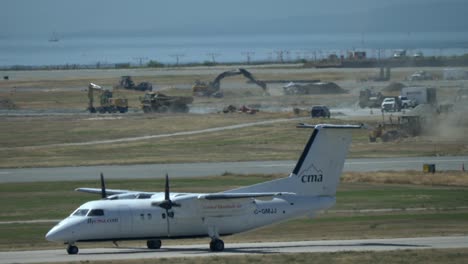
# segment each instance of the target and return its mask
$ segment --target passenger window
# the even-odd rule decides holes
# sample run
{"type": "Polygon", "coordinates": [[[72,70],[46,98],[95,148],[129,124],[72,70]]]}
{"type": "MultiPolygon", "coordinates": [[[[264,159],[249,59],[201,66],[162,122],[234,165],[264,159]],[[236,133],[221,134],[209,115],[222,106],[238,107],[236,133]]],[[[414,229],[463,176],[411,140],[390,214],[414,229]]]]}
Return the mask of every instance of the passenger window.
{"type": "Polygon", "coordinates": [[[89,209],[78,209],[71,215],[76,216],[86,216],[87,212],[88,214],[89,209]]]}
{"type": "Polygon", "coordinates": [[[88,215],[89,216],[104,216],[104,210],[100,209],[94,209],[90,211],[88,215]]]}

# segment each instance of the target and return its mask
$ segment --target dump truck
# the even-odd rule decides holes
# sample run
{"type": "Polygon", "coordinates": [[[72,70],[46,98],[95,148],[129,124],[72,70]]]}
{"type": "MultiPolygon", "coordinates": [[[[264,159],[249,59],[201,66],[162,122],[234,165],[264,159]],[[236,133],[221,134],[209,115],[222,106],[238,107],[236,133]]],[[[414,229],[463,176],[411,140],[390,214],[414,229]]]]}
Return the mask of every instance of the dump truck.
{"type": "Polygon", "coordinates": [[[209,97],[222,98],[224,95],[220,88],[220,84],[221,80],[227,77],[238,75],[243,75],[248,79],[262,88],[265,95],[269,95],[266,83],[255,79],[255,77],[249,72],[242,68],[236,70],[226,71],[218,75],[213,81],[208,83],[197,80],[196,81],[192,88],[193,94],[195,96],[204,96],[209,97]]]}
{"type": "Polygon", "coordinates": [[[189,106],[187,106],[193,102],[193,97],[189,96],[169,96],[159,92],[147,92],[144,96],[140,98],[141,105],[142,109],[145,113],[149,113],[153,112],[158,113],[165,113],[169,112],[176,113],[187,113],[189,110],[189,106]]]}
{"type": "Polygon", "coordinates": [[[102,87],[91,82],[88,86],[88,106],[87,110],[91,113],[115,113],[117,112],[124,113],[128,111],[128,100],[125,98],[114,98],[111,90],[102,87]],[[99,93],[99,100],[100,106],[94,106],[94,96],[95,92],[99,93]]]}

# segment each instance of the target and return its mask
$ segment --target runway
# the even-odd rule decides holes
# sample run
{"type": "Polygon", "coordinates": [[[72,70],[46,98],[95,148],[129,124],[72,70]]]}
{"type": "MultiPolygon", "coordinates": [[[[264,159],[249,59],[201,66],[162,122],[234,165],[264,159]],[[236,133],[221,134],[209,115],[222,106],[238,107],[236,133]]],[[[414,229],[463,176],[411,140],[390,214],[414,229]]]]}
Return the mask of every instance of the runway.
{"type": "MultiPolygon", "coordinates": [[[[173,178],[212,176],[221,175],[226,172],[238,174],[270,174],[279,173],[287,175],[293,170],[296,161],[290,160],[281,160],[279,161],[259,161],[235,162],[191,163],[165,164],[154,164],[95,166],[39,168],[0,169],[0,183],[15,182],[60,181],[96,180],[100,172],[104,173],[107,179],[162,179],[167,172],[173,178]]],[[[399,171],[410,170],[422,170],[423,163],[428,163],[435,164],[437,170],[461,170],[464,163],[468,169],[468,156],[444,156],[440,157],[414,157],[392,158],[372,158],[346,159],[344,167],[344,171],[368,172],[383,170],[399,171]]]]}
{"type": "Polygon", "coordinates": [[[114,260],[146,259],[161,258],[221,256],[234,255],[257,254],[288,253],[319,252],[358,251],[384,251],[410,249],[414,250],[421,249],[468,248],[468,236],[460,236],[458,237],[436,237],[414,238],[380,239],[350,240],[299,241],[295,242],[275,242],[253,243],[238,243],[232,244],[226,243],[225,251],[214,253],[209,251],[208,244],[176,246],[170,246],[164,247],[158,250],[151,250],[139,248],[109,248],[81,249],[79,255],[68,255],[64,249],[56,250],[27,251],[9,252],[0,252],[0,264],[9,263],[34,263],[41,262],[45,263],[58,262],[83,261],[114,260]]]}

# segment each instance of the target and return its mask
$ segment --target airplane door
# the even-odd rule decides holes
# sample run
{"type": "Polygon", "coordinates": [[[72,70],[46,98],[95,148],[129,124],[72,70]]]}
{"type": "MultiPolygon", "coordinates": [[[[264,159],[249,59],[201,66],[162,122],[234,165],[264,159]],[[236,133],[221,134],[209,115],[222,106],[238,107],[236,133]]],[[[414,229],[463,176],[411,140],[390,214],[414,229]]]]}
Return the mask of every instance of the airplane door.
{"type": "Polygon", "coordinates": [[[166,227],[166,232],[168,237],[172,236],[171,235],[171,221],[173,221],[174,216],[174,212],[172,210],[168,210],[166,211],[162,211],[161,216],[161,217],[164,223],[165,221],[166,227]]]}
{"type": "Polygon", "coordinates": [[[128,236],[132,234],[133,230],[133,223],[132,214],[131,210],[129,206],[122,205],[120,209],[119,210],[120,226],[120,230],[121,236],[128,236]]]}

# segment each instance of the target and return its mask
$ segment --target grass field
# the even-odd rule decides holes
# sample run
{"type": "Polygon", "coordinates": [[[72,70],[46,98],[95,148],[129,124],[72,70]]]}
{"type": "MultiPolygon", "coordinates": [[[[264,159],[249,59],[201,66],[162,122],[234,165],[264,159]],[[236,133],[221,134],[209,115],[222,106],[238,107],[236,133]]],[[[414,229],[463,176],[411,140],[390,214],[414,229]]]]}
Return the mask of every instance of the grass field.
{"type": "MultiPolygon", "coordinates": [[[[127,142],[78,146],[52,145],[155,135],[187,131],[292,117],[286,113],[261,113],[256,115],[235,114],[231,115],[218,114],[204,115],[148,115],[104,118],[78,117],[41,117],[29,118],[1,117],[3,126],[0,133],[0,168],[21,167],[72,166],[112,164],[199,162],[265,160],[293,160],[297,159],[309,137],[311,131],[294,128],[298,122],[360,123],[360,121],[294,119],[290,121],[208,133],[127,142]]],[[[425,137],[410,138],[390,143],[369,143],[366,129],[354,133],[349,157],[433,156],[438,155],[465,155],[468,151],[467,139],[454,140],[425,137]]]]}
{"type": "MultiPolygon", "coordinates": [[[[407,184],[391,184],[371,183],[368,176],[367,182],[345,182],[340,186],[337,196],[337,205],[330,210],[319,215],[315,218],[301,218],[225,238],[225,242],[313,240],[421,236],[457,235],[468,234],[468,196],[467,187],[453,186],[414,185],[410,180],[407,184]],[[408,209],[394,212],[362,212],[356,210],[369,209],[389,209],[387,208],[408,209]],[[414,211],[410,208],[427,209],[414,211]]],[[[75,187],[98,187],[98,181],[85,182],[18,183],[0,185],[0,200],[9,202],[1,204],[0,221],[43,219],[60,219],[65,217],[77,207],[86,201],[99,198],[92,195],[73,192],[75,187]]],[[[54,223],[16,224],[0,224],[0,250],[42,248],[57,248],[59,245],[45,241],[44,236],[54,223]]],[[[222,176],[193,179],[175,179],[170,183],[174,192],[214,192],[274,179],[279,176],[263,175],[240,176],[227,174],[222,176]]],[[[164,182],[160,180],[126,180],[124,181],[108,181],[108,188],[154,191],[163,191],[164,182]]],[[[165,241],[164,244],[197,243],[204,243],[206,239],[165,241]]],[[[144,242],[125,242],[124,244],[144,247],[144,242]]],[[[431,176],[434,177],[450,177],[449,173],[431,176]]],[[[409,174],[408,179],[417,179],[416,175],[409,174]]],[[[83,244],[84,247],[93,247],[95,244],[83,244]]],[[[344,175],[349,178],[355,179],[356,175],[344,175]]],[[[467,175],[457,175],[466,179],[467,175]]]]}

